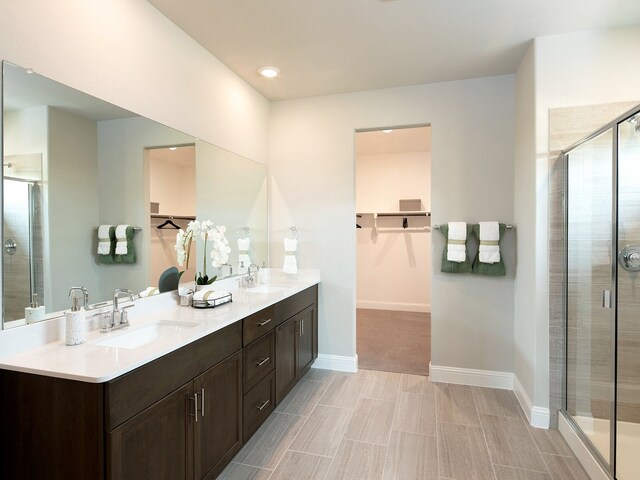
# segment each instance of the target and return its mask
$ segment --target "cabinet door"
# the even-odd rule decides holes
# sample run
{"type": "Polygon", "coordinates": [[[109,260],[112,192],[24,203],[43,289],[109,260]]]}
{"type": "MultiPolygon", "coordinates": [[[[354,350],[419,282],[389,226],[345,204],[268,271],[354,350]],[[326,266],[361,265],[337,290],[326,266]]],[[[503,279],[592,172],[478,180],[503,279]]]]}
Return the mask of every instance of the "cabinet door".
{"type": "Polygon", "coordinates": [[[297,366],[296,377],[299,379],[310,367],[317,355],[317,346],[315,312],[316,314],[315,306],[310,306],[297,315],[299,323],[297,342],[298,340],[297,353],[297,366]]]}
{"type": "Polygon", "coordinates": [[[189,398],[192,392],[192,383],[190,382],[111,431],[108,435],[107,453],[108,457],[108,478],[128,480],[135,479],[172,480],[190,478],[189,438],[190,426],[188,411],[189,398]]]}
{"type": "Polygon", "coordinates": [[[294,316],[281,324],[276,329],[276,364],[275,368],[276,380],[276,406],[282,400],[295,384],[297,376],[297,355],[296,351],[297,343],[297,337],[299,334],[297,317],[294,316]]]}
{"type": "Polygon", "coordinates": [[[194,392],[197,396],[197,417],[193,417],[194,435],[194,478],[197,480],[205,478],[215,478],[240,448],[242,439],[242,359],[241,350],[194,379],[194,392]]]}

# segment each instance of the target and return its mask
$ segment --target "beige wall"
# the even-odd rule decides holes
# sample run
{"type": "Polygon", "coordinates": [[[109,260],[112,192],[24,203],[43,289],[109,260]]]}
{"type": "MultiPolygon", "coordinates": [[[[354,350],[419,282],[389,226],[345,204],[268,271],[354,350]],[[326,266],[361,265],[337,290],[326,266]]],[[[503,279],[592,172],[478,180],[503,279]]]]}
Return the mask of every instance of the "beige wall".
{"type": "MultiPolygon", "coordinates": [[[[388,218],[380,217],[378,221],[379,230],[371,228],[361,221],[364,228],[356,230],[357,254],[357,278],[356,303],[358,308],[373,308],[393,310],[430,312],[431,308],[431,231],[427,229],[419,231],[402,230],[402,217],[388,218]]],[[[356,212],[393,212],[399,209],[398,203],[399,199],[421,199],[424,210],[431,211],[431,152],[404,152],[406,153],[358,154],[356,160],[356,212]]],[[[411,227],[421,228],[431,225],[428,217],[407,217],[411,227]]]]}
{"type": "MultiPolygon", "coordinates": [[[[405,125],[430,124],[432,128],[432,220],[434,224],[457,220],[473,221],[495,219],[511,224],[513,219],[514,76],[503,76],[279,102],[272,104],[270,140],[271,256],[275,265],[282,263],[282,238],[288,226],[297,225],[300,237],[299,266],[321,268],[323,278],[320,296],[319,349],[321,354],[353,357],[355,353],[355,255],[354,131],[360,129],[405,125]]],[[[504,248],[507,277],[497,278],[441,274],[438,262],[434,261],[432,300],[433,364],[438,365],[506,371],[513,369],[513,278],[515,269],[513,243],[517,230],[506,234],[504,248]]],[[[440,257],[444,243],[440,235],[434,235],[433,259],[440,257]]]]}

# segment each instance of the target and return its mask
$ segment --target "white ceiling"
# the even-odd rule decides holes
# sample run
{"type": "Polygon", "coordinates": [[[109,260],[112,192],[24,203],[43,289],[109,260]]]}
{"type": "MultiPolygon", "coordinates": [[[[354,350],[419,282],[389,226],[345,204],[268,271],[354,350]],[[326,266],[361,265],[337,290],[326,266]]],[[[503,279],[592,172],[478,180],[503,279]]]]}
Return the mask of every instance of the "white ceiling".
{"type": "Polygon", "coordinates": [[[152,161],[156,160],[159,161],[167,162],[182,168],[195,168],[195,145],[188,145],[186,146],[178,146],[175,150],[171,150],[169,147],[155,148],[149,149],[149,159],[152,161]]]}
{"type": "Polygon", "coordinates": [[[223,0],[148,0],[178,26],[269,99],[276,100],[401,86],[511,73],[515,72],[529,41],[537,36],[640,24],[640,0],[223,0]],[[256,73],[262,65],[276,65],[282,73],[277,79],[264,79],[256,73]]]}

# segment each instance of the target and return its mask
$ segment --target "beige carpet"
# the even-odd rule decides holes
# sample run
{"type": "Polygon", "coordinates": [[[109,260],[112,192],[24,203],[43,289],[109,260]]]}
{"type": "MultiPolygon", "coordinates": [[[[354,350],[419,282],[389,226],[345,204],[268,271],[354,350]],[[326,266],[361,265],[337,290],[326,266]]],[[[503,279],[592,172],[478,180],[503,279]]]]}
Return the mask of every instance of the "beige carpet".
{"type": "Polygon", "coordinates": [[[430,359],[431,321],[429,313],[406,312],[366,309],[357,309],[357,349],[359,367],[365,369],[424,375],[428,375],[428,368],[430,359]]]}

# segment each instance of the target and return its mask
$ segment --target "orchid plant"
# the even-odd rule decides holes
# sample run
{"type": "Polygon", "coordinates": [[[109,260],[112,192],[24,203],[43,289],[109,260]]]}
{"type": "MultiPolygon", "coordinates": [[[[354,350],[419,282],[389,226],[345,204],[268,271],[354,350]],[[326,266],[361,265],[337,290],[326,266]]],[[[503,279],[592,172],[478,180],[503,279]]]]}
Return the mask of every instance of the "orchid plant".
{"type": "MultiPolygon", "coordinates": [[[[196,285],[210,285],[216,280],[217,276],[209,278],[206,271],[207,267],[207,241],[213,241],[213,247],[210,253],[211,263],[214,268],[218,268],[223,264],[227,263],[230,251],[229,243],[225,235],[226,230],[226,226],[214,226],[213,221],[207,220],[201,222],[194,220],[189,223],[186,230],[180,229],[177,234],[175,247],[178,264],[181,266],[185,265],[185,270],[188,269],[191,246],[193,239],[199,237],[204,241],[203,270],[195,275],[195,281],[196,285]]],[[[182,276],[184,270],[179,274],[182,276]]]]}

